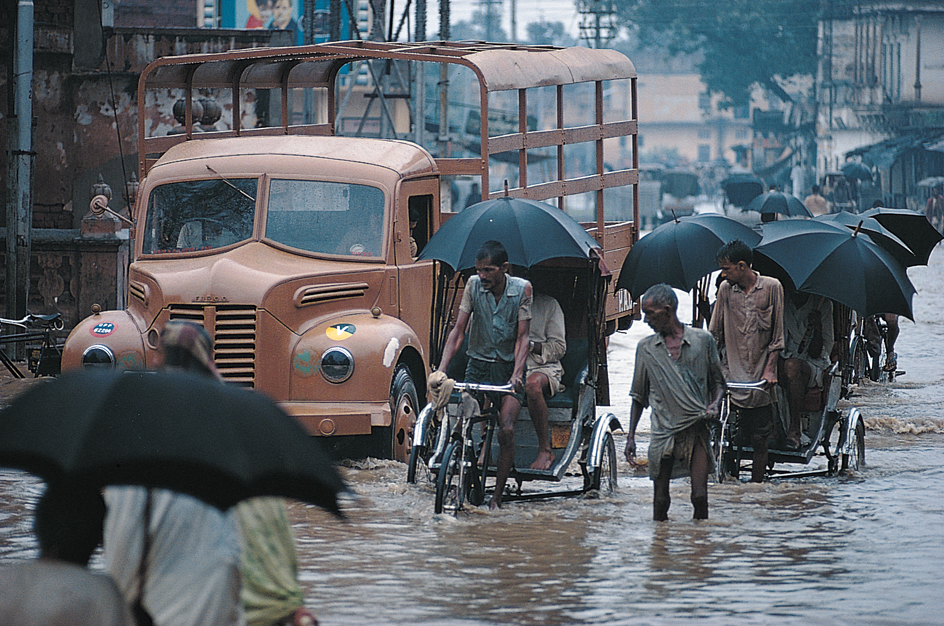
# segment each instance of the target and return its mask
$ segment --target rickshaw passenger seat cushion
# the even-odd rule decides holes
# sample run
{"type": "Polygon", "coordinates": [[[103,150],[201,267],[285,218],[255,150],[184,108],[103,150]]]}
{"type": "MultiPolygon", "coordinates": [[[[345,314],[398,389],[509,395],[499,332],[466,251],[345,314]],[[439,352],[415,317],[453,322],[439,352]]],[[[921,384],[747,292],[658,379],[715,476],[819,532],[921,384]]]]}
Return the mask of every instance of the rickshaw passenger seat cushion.
{"type": "Polygon", "coordinates": [[[549,399],[547,404],[549,408],[570,408],[576,405],[579,392],[577,383],[580,372],[586,368],[588,360],[588,341],[584,339],[567,339],[567,350],[561,361],[563,372],[561,383],[564,388],[562,392],[549,399]]]}

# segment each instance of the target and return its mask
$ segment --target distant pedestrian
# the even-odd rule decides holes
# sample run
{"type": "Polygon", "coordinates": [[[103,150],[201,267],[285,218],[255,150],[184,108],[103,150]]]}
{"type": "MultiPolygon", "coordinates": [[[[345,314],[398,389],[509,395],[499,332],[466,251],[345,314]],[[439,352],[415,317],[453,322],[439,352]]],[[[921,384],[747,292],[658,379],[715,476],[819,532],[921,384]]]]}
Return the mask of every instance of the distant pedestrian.
{"type": "Polygon", "coordinates": [[[785,346],[783,316],[783,289],[779,281],[773,277],[762,276],[751,268],[753,252],[743,241],[735,240],[723,246],[718,252],[717,259],[724,281],[720,287],[708,329],[714,336],[722,355],[722,363],[727,381],[746,383],[766,380],[767,385],[765,390],[736,390],[731,393],[732,402],[738,410],[740,424],[753,449],[751,482],[763,482],[768,459],[768,438],[773,434],[774,417],[771,391],[776,387],[778,356],[785,346]]]}
{"type": "Polygon", "coordinates": [[[944,195],[942,195],[942,186],[938,185],[933,189],[932,193],[927,202],[925,211],[928,221],[940,232],[944,233],[944,195]]]}
{"type": "Polygon", "coordinates": [[[820,193],[820,188],[817,184],[812,186],[811,194],[804,199],[804,204],[813,216],[824,215],[830,213],[830,203],[820,193]]]}
{"type": "Polygon", "coordinates": [[[669,484],[672,477],[691,476],[691,499],[694,509],[694,519],[708,519],[708,476],[715,463],[711,452],[708,421],[717,417],[725,388],[725,382],[715,341],[711,334],[706,331],[682,325],[677,316],[678,299],[670,285],[660,284],[648,289],[640,299],[645,321],[655,332],[637,343],[631,397],[630,427],[624,452],[628,462],[634,465],[636,456],[635,433],[644,406],[652,406],[648,469],[654,486],[653,517],[655,521],[667,521],[670,504],[669,484]]]}

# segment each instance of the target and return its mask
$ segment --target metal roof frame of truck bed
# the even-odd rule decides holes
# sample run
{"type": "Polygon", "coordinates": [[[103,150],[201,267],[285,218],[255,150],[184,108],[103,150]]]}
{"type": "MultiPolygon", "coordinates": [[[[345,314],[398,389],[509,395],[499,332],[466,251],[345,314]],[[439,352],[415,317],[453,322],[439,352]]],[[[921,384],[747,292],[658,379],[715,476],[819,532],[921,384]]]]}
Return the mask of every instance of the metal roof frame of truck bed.
{"type": "Polygon", "coordinates": [[[540,200],[596,191],[598,232],[603,232],[603,189],[634,184],[634,203],[638,207],[638,136],[635,67],[627,57],[615,50],[471,42],[397,42],[347,41],[294,47],[241,49],[228,52],[165,57],[151,62],[141,74],[138,87],[139,119],[139,170],[142,177],[161,154],[175,144],[195,138],[192,109],[193,89],[218,88],[233,89],[233,129],[197,134],[200,139],[237,136],[294,134],[335,135],[336,108],[335,83],[341,67],[355,61],[387,59],[458,65],[471,69],[479,81],[482,112],[488,112],[489,92],[519,90],[519,132],[490,138],[487,113],[481,115],[481,158],[436,158],[441,174],[481,176],[483,195],[488,195],[489,156],[517,150],[521,175],[520,187],[507,191],[508,195],[540,200]],[[148,90],[177,88],[185,90],[186,113],[182,134],[147,138],[146,94],[148,90]],[[283,124],[273,127],[245,129],[240,127],[240,89],[280,89],[283,124]],[[292,88],[326,88],[328,100],[328,122],[323,124],[288,125],[288,94],[292,88]],[[595,83],[595,123],[584,126],[565,128],[563,118],[563,86],[581,83],[595,83]],[[529,131],[527,125],[527,89],[557,86],[557,129],[529,131]],[[603,122],[603,82],[624,79],[631,80],[631,120],[603,122]],[[563,166],[563,146],[583,142],[596,142],[596,165],[594,174],[566,179],[563,166]],[[529,186],[527,179],[527,150],[556,146],[558,153],[558,179],[529,186]],[[632,169],[606,172],[603,160],[603,140],[626,136],[632,137],[632,169]]]}

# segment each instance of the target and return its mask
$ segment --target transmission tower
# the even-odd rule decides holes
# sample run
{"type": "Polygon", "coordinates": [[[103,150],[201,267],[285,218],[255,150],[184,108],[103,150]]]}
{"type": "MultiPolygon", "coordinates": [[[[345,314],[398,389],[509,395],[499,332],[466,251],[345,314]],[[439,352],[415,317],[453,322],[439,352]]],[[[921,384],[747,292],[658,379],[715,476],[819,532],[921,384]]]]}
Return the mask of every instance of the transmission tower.
{"type": "Polygon", "coordinates": [[[614,0],[578,0],[577,5],[578,12],[581,16],[580,29],[580,36],[591,48],[604,48],[617,36],[618,26],[616,22],[614,0]]]}

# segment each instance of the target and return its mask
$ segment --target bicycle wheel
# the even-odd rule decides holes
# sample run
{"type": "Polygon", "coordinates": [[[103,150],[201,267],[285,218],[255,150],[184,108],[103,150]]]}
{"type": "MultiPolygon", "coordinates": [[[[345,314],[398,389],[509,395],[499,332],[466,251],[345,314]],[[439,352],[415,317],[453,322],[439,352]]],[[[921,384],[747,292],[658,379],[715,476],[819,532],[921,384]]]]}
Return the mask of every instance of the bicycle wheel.
{"type": "Polygon", "coordinates": [[[423,441],[414,441],[411,449],[408,463],[407,482],[412,484],[416,482],[417,473],[432,478],[428,465],[430,459],[434,451],[439,434],[440,422],[436,420],[434,416],[430,415],[428,419],[423,437],[423,441]]]}
{"type": "Polygon", "coordinates": [[[850,349],[850,375],[849,384],[859,384],[861,380],[867,376],[869,364],[869,358],[867,353],[866,342],[861,336],[854,338],[853,343],[850,349]]]}
{"type": "Polygon", "coordinates": [[[468,488],[468,475],[465,471],[463,455],[464,444],[461,440],[452,442],[446,449],[440,467],[436,491],[435,514],[448,513],[456,515],[461,508],[468,488]]]}
{"type": "Polygon", "coordinates": [[[852,452],[847,454],[842,454],[841,461],[841,468],[840,472],[857,471],[861,466],[865,464],[865,446],[864,437],[865,433],[864,426],[861,420],[858,420],[854,430],[854,435],[855,440],[852,448],[852,452]]]}
{"type": "Polygon", "coordinates": [[[726,451],[730,446],[726,431],[728,424],[728,413],[725,409],[719,420],[715,421],[710,425],[711,447],[712,453],[715,463],[713,477],[716,483],[722,483],[725,478],[724,464],[722,460],[726,451]]]}
{"type": "Polygon", "coordinates": [[[606,433],[603,440],[599,466],[593,468],[590,487],[603,493],[614,493],[617,489],[617,460],[615,444],[611,433],[606,433]]]}

